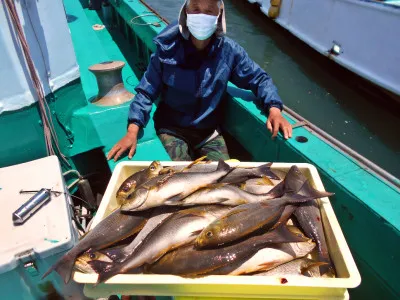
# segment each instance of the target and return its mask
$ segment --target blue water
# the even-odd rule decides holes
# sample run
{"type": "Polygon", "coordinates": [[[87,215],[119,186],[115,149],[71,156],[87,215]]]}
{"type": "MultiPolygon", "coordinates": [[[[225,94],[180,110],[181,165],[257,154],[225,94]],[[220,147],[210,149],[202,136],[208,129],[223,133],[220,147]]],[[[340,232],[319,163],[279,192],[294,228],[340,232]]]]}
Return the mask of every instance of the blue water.
{"type": "MultiPolygon", "coordinates": [[[[400,178],[400,115],[398,106],[385,93],[319,54],[262,14],[257,6],[249,4],[246,0],[225,0],[225,5],[227,17],[227,35],[235,40],[246,49],[250,56],[271,75],[285,104],[307,119],[380,166],[400,178]]],[[[145,0],[149,4],[170,21],[176,19],[183,1],[169,0],[145,0]]]]}

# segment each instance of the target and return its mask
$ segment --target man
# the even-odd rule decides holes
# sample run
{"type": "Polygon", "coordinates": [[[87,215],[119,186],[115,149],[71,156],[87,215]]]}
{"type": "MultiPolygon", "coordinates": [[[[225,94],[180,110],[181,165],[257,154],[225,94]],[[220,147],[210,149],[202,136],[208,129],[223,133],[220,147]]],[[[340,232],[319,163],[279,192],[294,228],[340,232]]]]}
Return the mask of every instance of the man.
{"type": "Polygon", "coordinates": [[[153,102],[161,95],[161,100],[155,113],[154,119],[156,131],[159,137],[172,160],[190,160],[206,155],[209,160],[229,159],[228,150],[219,129],[220,111],[220,103],[229,80],[240,88],[250,89],[261,102],[264,110],[269,114],[267,126],[274,139],[280,129],[287,140],[292,134],[292,127],[281,114],[282,102],[270,77],[254,62],[249,57],[243,48],[232,40],[224,36],[226,32],[225,12],[222,0],[187,0],[181,9],[179,20],[165,28],[154,40],[157,50],[151,57],[149,66],[136,90],[137,94],[130,107],[128,122],[128,133],[109,151],[108,158],[116,160],[125,152],[129,151],[129,159],[134,155],[139,129],[145,127],[148,122],[153,102]]]}

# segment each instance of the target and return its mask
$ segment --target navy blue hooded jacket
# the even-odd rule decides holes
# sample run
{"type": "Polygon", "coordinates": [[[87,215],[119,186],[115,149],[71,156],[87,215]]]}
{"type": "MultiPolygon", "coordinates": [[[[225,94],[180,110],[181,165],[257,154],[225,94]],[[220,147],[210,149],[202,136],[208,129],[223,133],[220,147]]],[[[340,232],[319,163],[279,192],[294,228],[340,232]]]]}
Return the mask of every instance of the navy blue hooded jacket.
{"type": "Polygon", "coordinates": [[[152,54],[148,68],[136,89],[137,94],[130,106],[128,122],[136,124],[140,127],[145,127],[149,120],[152,104],[161,93],[161,100],[154,117],[156,129],[172,127],[177,128],[216,129],[219,124],[218,107],[225,92],[229,81],[241,88],[251,90],[261,102],[266,113],[271,106],[282,108],[282,102],[272,81],[268,74],[248,56],[245,50],[234,41],[226,37],[213,37],[207,48],[203,51],[197,51],[190,40],[185,40],[179,30],[177,22],[175,22],[163,30],[154,40],[157,47],[156,53],[152,54]]]}

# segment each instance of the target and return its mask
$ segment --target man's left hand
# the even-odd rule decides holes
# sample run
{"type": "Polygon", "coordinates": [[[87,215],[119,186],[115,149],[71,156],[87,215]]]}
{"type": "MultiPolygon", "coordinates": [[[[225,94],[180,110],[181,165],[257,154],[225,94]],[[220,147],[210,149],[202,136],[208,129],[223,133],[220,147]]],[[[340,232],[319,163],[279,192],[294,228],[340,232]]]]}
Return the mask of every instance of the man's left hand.
{"type": "Polygon", "coordinates": [[[268,129],[272,134],[272,138],[275,138],[280,130],[283,134],[285,139],[288,139],[292,137],[292,127],[290,123],[282,116],[280,109],[275,107],[271,107],[269,111],[269,116],[266,124],[268,129]]]}

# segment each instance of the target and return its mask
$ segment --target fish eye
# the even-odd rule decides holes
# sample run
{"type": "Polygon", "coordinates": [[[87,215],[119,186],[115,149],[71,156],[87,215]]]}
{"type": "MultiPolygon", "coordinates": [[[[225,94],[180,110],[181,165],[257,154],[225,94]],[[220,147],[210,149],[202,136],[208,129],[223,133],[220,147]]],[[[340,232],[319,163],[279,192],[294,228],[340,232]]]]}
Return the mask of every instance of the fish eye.
{"type": "Polygon", "coordinates": [[[206,234],[206,236],[210,238],[210,237],[214,236],[213,235],[212,231],[208,231],[206,234]]]}
{"type": "Polygon", "coordinates": [[[129,186],[125,186],[122,190],[125,192],[128,192],[129,190],[129,186]]]}
{"type": "Polygon", "coordinates": [[[90,259],[95,259],[96,257],[95,253],[90,253],[89,255],[90,259]]]}
{"type": "Polygon", "coordinates": [[[156,168],[154,166],[150,166],[150,170],[153,171],[155,171],[156,168]]]}

